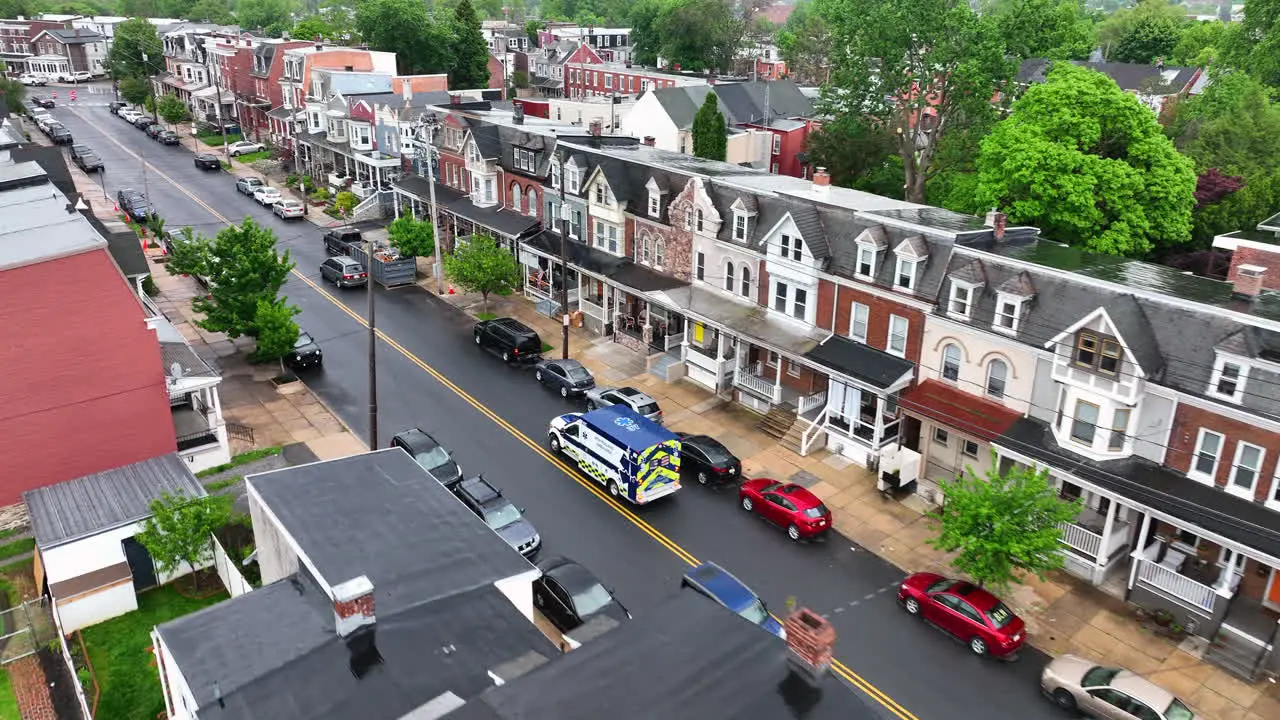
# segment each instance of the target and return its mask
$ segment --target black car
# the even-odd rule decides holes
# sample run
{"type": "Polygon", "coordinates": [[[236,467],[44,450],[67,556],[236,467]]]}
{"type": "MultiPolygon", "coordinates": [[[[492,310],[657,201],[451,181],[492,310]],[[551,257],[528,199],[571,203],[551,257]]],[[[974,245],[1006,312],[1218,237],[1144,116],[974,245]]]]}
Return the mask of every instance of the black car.
{"type": "Polygon", "coordinates": [[[153,125],[158,124],[153,118],[142,116],[133,121],[133,125],[140,130],[145,130],[153,125]]]}
{"type": "Polygon", "coordinates": [[[336,286],[346,288],[364,286],[368,283],[367,271],[362,264],[345,255],[330,258],[321,264],[320,269],[322,279],[333,282],[336,286]]]}
{"type": "Polygon", "coordinates": [[[159,132],[154,138],[163,145],[176,145],[180,144],[180,139],[177,133],[171,130],[166,129],[159,132]]]}
{"type": "Polygon", "coordinates": [[[197,168],[209,170],[222,170],[221,162],[217,156],[209,153],[199,153],[194,156],[194,163],[197,168]]]}
{"type": "Polygon", "coordinates": [[[108,109],[111,114],[117,115],[121,109],[127,107],[127,103],[119,101],[114,101],[108,104],[108,109]]]}
{"type": "Polygon", "coordinates": [[[241,177],[236,182],[236,188],[239,193],[252,197],[256,189],[265,185],[264,181],[260,178],[254,177],[241,177]]]}
{"type": "Polygon", "coordinates": [[[44,108],[51,108],[55,107],[55,102],[51,97],[45,96],[34,97],[32,101],[37,105],[44,108]]]}
{"type": "Polygon", "coordinates": [[[582,395],[589,389],[595,386],[594,379],[588,370],[577,360],[567,359],[542,360],[536,367],[535,377],[539,382],[558,391],[562,397],[566,397],[582,395]]]}
{"type": "Polygon", "coordinates": [[[543,575],[533,583],[534,603],[544,616],[564,634],[599,617],[605,617],[618,624],[631,618],[630,614],[590,571],[572,560],[554,555],[537,564],[543,575]]]}
{"type": "Polygon", "coordinates": [[[420,428],[414,428],[400,433],[392,438],[390,446],[402,448],[421,466],[446,487],[452,489],[462,478],[462,471],[447,449],[440,444],[431,436],[420,428]]]}
{"type": "Polygon", "coordinates": [[[165,131],[165,128],[159,124],[153,124],[144,129],[146,134],[153,139],[156,139],[160,133],[165,131]]]}
{"type": "Polygon", "coordinates": [[[321,349],[311,336],[304,331],[301,330],[292,350],[285,359],[292,368],[301,369],[322,365],[323,357],[321,349]]]}
{"type": "Polygon", "coordinates": [[[73,161],[80,155],[85,153],[93,154],[92,150],[89,146],[82,143],[73,143],[70,148],[70,155],[73,161]]]}
{"type": "Polygon", "coordinates": [[[699,483],[704,485],[714,482],[738,482],[741,478],[741,461],[728,450],[723,444],[708,435],[694,435],[686,433],[677,433],[681,441],[680,469],[682,473],[694,474],[699,483]]]}
{"type": "Polygon", "coordinates": [[[117,191],[117,205],[133,222],[145,223],[155,215],[143,193],[128,188],[117,191]]]}
{"type": "Polygon", "coordinates": [[[94,172],[102,170],[104,166],[101,160],[91,151],[87,152],[81,152],[73,157],[73,162],[85,172],[94,172]]]}
{"type": "Polygon", "coordinates": [[[504,362],[536,362],[541,359],[542,341],[535,331],[517,320],[510,318],[498,318],[476,323],[473,330],[474,343],[478,346],[500,356],[504,362]]]}
{"type": "Polygon", "coordinates": [[[459,482],[454,489],[455,495],[473,512],[478,516],[507,543],[527,558],[534,559],[541,547],[541,539],[534,526],[525,519],[521,511],[481,476],[459,482]]]}
{"type": "Polygon", "coordinates": [[[49,136],[54,144],[63,145],[72,144],[74,141],[72,134],[68,129],[60,125],[51,128],[49,136]]]}

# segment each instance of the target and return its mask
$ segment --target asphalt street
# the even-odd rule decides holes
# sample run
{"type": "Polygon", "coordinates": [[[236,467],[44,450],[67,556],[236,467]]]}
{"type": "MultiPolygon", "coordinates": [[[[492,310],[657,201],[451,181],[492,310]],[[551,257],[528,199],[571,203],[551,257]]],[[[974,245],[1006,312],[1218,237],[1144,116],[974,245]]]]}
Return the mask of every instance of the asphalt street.
{"type": "MultiPolygon", "coordinates": [[[[527,441],[544,445],[549,418],[580,407],[538,386],[528,369],[510,368],[472,346],[470,318],[425,291],[414,287],[377,291],[377,328],[404,350],[379,341],[378,365],[380,445],[401,429],[418,425],[452,449],[467,475],[484,474],[526,512],[544,538],[543,555],[566,554],[594,571],[635,615],[643,614],[676,591],[687,564],[668,542],[695,559],[717,561],[752,586],[779,615],[790,598],[828,616],[838,632],[836,656],[855,673],[909,712],[902,715],[877,700],[870,703],[882,717],[1032,720],[1059,716],[1039,695],[1038,676],[1047,658],[1030,648],[1014,663],[973,658],[965,646],[907,617],[895,601],[901,571],[837,534],[817,543],[798,544],[738,509],[732,488],[717,492],[689,483],[674,497],[634,510],[638,524],[528,446],[527,441]],[[448,387],[408,355],[415,356],[458,389],[448,387]],[[484,409],[506,422],[502,427],[484,409]]],[[[358,434],[367,435],[367,331],[352,315],[363,316],[367,299],[364,289],[340,290],[321,282],[317,268],[324,257],[320,231],[308,222],[283,222],[235,191],[230,175],[195,169],[188,147],[163,147],[98,105],[82,105],[73,111],[61,106],[53,111],[80,141],[96,149],[106,165],[105,186],[111,197],[126,186],[146,191],[171,230],[187,225],[210,235],[229,222],[251,217],[274,229],[307,281],[291,277],[284,291],[302,310],[298,320],[325,350],[325,367],[305,376],[306,383],[358,434]]],[[[670,668],[675,672],[697,672],[697,668],[670,668]]]]}

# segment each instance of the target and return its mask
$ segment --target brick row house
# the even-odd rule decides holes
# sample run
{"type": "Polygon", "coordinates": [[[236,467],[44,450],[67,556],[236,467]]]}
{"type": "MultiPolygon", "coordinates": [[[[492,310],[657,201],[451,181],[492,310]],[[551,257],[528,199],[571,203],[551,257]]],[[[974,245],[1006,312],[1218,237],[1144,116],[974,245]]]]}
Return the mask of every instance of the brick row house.
{"type": "MultiPolygon", "coordinates": [[[[216,85],[217,63],[212,52],[214,44],[220,42],[233,45],[251,36],[242,35],[237,27],[190,23],[159,29],[164,58],[148,59],[148,63],[155,63],[157,71],[152,81],[156,95],[174,94],[194,113],[211,113],[216,120],[219,111],[218,98],[221,89],[216,85]],[[158,71],[163,61],[163,72],[158,71]]],[[[233,109],[226,116],[234,117],[233,109]]]]}
{"type": "MultiPolygon", "coordinates": [[[[1272,226],[1264,224],[1250,242],[1234,239],[1233,285],[1121,258],[1087,256],[1041,238],[1034,228],[1009,227],[999,212],[976,218],[830,186],[824,171],[807,181],[671,153],[623,138],[559,133],[491,116],[479,121],[459,108],[444,120],[438,175],[450,195],[441,201],[443,234],[494,233],[495,222],[445,225],[483,206],[492,218],[521,219],[526,229],[503,237],[525,268],[523,292],[548,316],[560,314],[560,286],[567,284],[572,321],[634,350],[651,372],[668,381],[685,380],[762,413],[762,426],[802,455],[823,447],[880,472],[883,482],[941,504],[938,479],[1018,465],[1046,469],[1064,497],[1081,498],[1085,510],[1063,530],[1063,552],[1068,572],[1149,610],[1168,610],[1187,631],[1214,640],[1207,656],[1246,677],[1272,663],[1280,601],[1280,404],[1280,321],[1271,262],[1280,267],[1272,226]],[[560,268],[562,245],[570,267],[560,268]]],[[[425,180],[410,175],[398,187],[404,205],[428,217],[425,180]]]]}
{"type": "Polygon", "coordinates": [[[33,40],[48,29],[64,29],[72,27],[69,21],[53,21],[22,18],[16,19],[0,19],[0,60],[5,63],[9,75],[16,76],[26,72],[46,72],[40,62],[33,64],[29,62],[41,54],[33,40]]]}

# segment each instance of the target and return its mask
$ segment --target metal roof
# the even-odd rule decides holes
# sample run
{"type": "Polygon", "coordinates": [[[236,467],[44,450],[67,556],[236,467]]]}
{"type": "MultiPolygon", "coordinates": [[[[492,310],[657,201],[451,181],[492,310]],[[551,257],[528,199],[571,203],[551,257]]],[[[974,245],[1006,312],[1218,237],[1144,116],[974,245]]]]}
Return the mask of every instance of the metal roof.
{"type": "Polygon", "coordinates": [[[97,248],[106,248],[107,243],[88,222],[48,180],[48,175],[34,162],[13,163],[5,153],[0,153],[0,271],[76,254],[97,248]]]}
{"type": "Polygon", "coordinates": [[[37,545],[43,550],[142,520],[150,515],[150,503],[165,494],[201,497],[208,494],[175,452],[165,455],[26,492],[22,495],[28,509],[37,545]]]}

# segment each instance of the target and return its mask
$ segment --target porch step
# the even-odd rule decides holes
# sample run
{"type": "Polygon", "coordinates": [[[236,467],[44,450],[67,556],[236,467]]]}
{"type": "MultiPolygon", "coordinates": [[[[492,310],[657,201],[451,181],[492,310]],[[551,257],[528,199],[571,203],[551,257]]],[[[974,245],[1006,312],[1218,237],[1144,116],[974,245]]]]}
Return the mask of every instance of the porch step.
{"type": "Polygon", "coordinates": [[[786,408],[774,406],[760,421],[757,426],[764,433],[778,440],[783,440],[797,423],[797,417],[794,412],[786,408]]]}
{"type": "Polygon", "coordinates": [[[1270,648],[1264,648],[1243,638],[1225,628],[1220,630],[1205,652],[1205,658],[1242,679],[1251,682],[1257,679],[1259,669],[1267,663],[1263,662],[1264,654],[1271,652],[1270,648]]]}

